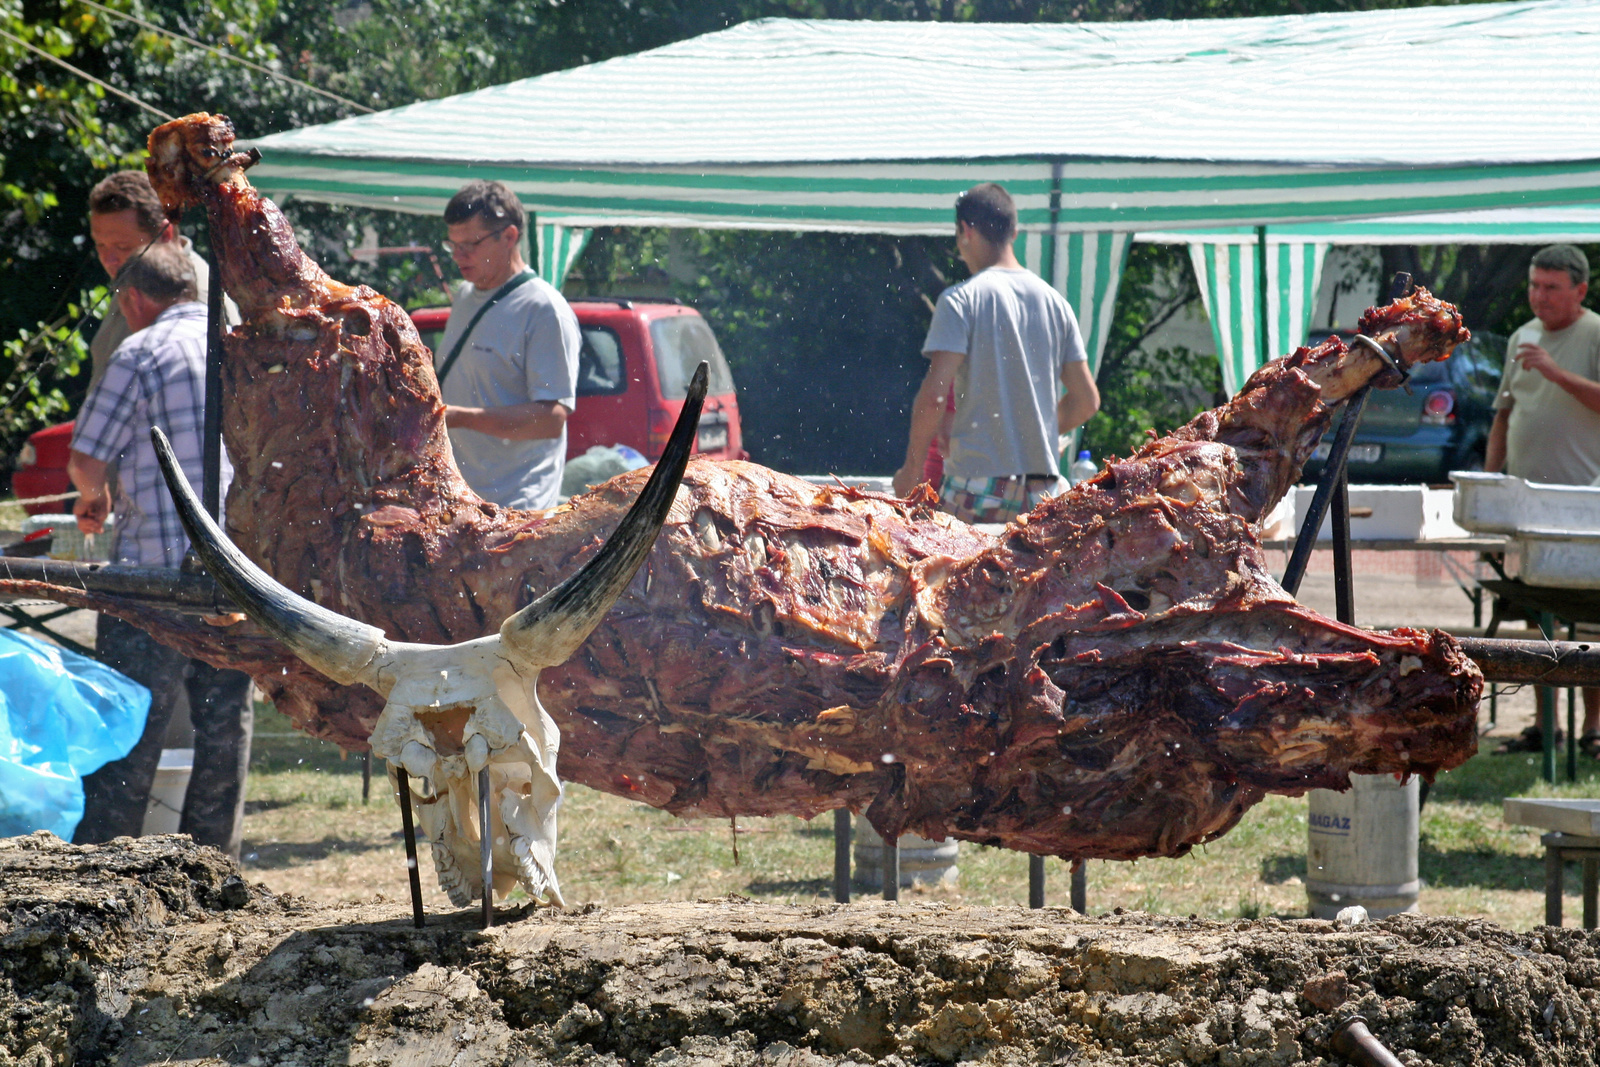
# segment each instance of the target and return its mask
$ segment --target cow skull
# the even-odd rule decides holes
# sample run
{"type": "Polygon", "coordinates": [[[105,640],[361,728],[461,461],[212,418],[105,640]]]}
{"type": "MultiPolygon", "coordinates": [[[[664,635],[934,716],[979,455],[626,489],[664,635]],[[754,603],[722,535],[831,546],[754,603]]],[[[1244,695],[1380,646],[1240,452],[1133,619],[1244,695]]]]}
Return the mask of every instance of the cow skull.
{"type": "Polygon", "coordinates": [[[372,752],[414,776],[420,824],[431,844],[440,884],[458,907],[484,894],[474,780],[484,768],[489,771],[494,890],[504,893],[519,881],[534,899],[564,904],[553,864],[561,788],[556,771],[559,730],[539,701],[536,685],[540,669],[561,664],[582,644],[641,567],[674,500],[692,446],[707,382],[707,367],[701,363],[667,448],[636,502],[600,551],[578,572],[504,621],[497,635],[447,646],[389,642],[380,629],[342,616],[288,591],[244,556],[202,509],[160,429],[150,429],[158,458],[190,541],[216,580],[248,616],[313,667],[341,684],[365,683],[387,699],[371,737],[372,752]]]}

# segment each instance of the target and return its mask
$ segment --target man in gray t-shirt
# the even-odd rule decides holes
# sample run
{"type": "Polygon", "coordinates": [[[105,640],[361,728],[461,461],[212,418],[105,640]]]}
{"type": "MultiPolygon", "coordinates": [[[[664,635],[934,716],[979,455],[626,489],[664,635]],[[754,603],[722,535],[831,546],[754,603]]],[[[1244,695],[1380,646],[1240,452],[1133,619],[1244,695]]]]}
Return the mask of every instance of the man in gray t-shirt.
{"type": "Polygon", "coordinates": [[[914,404],[906,460],[893,482],[896,493],[904,497],[921,481],[924,458],[944,419],[947,395],[954,389],[955,409],[950,425],[944,478],[939,490],[941,509],[970,522],[1007,522],[1059,490],[1060,437],[1093,417],[1100,401],[1074,314],[1063,296],[1018,263],[1012,247],[1017,230],[1015,205],[1002,186],[988,182],[967,191],[957,200],[956,249],[973,276],[941,293],[922,352],[931,362],[914,404]]]}
{"type": "Polygon", "coordinates": [[[454,196],[445,210],[451,255],[466,281],[457,294],[435,358],[456,465],[472,489],[485,499],[515,508],[542,509],[556,505],[567,446],[566,421],[575,406],[581,332],[573,311],[555,287],[531,275],[517,247],[526,219],[514,194],[501,182],[473,181],[454,196]]]}

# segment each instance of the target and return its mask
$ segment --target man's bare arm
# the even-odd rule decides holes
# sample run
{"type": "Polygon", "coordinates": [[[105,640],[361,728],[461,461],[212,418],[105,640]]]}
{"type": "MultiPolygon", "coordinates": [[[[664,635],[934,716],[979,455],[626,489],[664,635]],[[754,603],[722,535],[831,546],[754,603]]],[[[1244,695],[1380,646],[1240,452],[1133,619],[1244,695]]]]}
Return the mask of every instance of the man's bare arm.
{"type": "Polygon", "coordinates": [[[930,351],[927,355],[930,365],[914,401],[905,463],[894,477],[893,485],[895,494],[904,498],[922,480],[924,462],[930,445],[940,431],[945,411],[947,396],[965,356],[962,352],[930,351]]]}
{"type": "Polygon", "coordinates": [[[1561,388],[1589,410],[1600,413],[1600,382],[1592,381],[1561,367],[1543,347],[1529,343],[1520,345],[1516,356],[1524,369],[1538,373],[1561,388]]]}
{"type": "Polygon", "coordinates": [[[557,401],[530,401],[521,404],[489,408],[446,405],[446,424],[453,429],[468,429],[507,440],[531,440],[552,439],[558,437],[570,414],[570,409],[557,401]]]}
{"type": "Polygon", "coordinates": [[[1064,391],[1057,404],[1058,432],[1063,435],[1067,434],[1081,426],[1096,414],[1100,406],[1100,398],[1094,378],[1090,375],[1087,362],[1077,361],[1062,364],[1060,378],[1064,391]]]}
{"type": "Polygon", "coordinates": [[[80,495],[73,508],[79,530],[86,534],[103,533],[105,520],[110,511],[110,499],[106,476],[108,464],[75,449],[70,449],[66,473],[80,495]]]}

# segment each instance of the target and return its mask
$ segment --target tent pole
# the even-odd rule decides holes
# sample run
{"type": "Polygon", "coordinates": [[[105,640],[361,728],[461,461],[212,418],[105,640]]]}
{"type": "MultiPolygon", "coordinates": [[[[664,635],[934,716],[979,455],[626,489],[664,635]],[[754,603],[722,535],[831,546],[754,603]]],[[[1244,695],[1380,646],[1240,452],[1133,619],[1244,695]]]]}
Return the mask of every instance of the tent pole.
{"type": "Polygon", "coordinates": [[[1057,284],[1057,246],[1059,238],[1059,222],[1063,165],[1059,161],[1053,163],[1049,207],[1050,218],[1048,237],[1048,245],[1042,266],[1045,267],[1044,280],[1054,288],[1057,284]]]}
{"type": "Polygon", "coordinates": [[[1267,226],[1256,226],[1256,250],[1258,318],[1259,356],[1256,362],[1258,366],[1273,358],[1273,353],[1269,352],[1270,337],[1269,324],[1267,267],[1268,261],[1267,226]]]}

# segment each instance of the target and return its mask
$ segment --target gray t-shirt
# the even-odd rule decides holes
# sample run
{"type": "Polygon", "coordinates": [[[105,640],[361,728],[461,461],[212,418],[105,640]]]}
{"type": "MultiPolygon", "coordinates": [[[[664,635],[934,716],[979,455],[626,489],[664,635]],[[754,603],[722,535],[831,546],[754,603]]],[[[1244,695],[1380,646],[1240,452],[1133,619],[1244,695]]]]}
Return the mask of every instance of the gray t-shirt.
{"type": "MultiPolygon", "coordinates": [[[[574,409],[581,335],[576,316],[557,289],[536,277],[499,299],[476,325],[440,390],[447,405],[493,408],[538,401],[555,401],[574,409]]],[[[564,427],[559,438],[516,442],[461,428],[448,431],[457,466],[470,486],[485,499],[515,508],[542,509],[556,505],[568,442],[564,427]]],[[[495,290],[480,291],[467,282],[459,288],[434,361],[441,366],[470,322],[495,290]]]]}
{"type": "Polygon", "coordinates": [[[956,404],[945,472],[963,478],[1056,474],[1059,460],[1056,408],[1062,364],[1086,361],[1087,355],[1073,312],[1065,298],[1034,274],[1024,269],[991,267],[941,293],[923,350],[965,353],[955,384],[956,404]]]}
{"type": "Polygon", "coordinates": [[[1520,343],[1531,342],[1545,348],[1560,367],[1590,381],[1600,381],[1600,315],[1586,309],[1576,322],[1561,331],[1547,331],[1536,318],[1521,326],[1508,340],[1504,375],[1495,408],[1511,407],[1507,436],[1506,472],[1539,483],[1587,485],[1600,478],[1600,413],[1589,410],[1569,393],[1537,372],[1526,370],[1514,358],[1520,343]]]}

